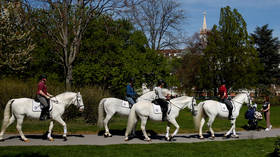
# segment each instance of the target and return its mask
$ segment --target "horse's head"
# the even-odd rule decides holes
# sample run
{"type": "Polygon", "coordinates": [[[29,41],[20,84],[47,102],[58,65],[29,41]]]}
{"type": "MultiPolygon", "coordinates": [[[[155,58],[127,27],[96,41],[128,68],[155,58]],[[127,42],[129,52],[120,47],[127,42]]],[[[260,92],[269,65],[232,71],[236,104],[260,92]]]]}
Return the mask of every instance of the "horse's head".
{"type": "Polygon", "coordinates": [[[249,91],[244,92],[246,95],[245,104],[246,102],[247,106],[250,106],[252,103],[252,99],[249,91]]]}
{"type": "Polygon", "coordinates": [[[196,100],[193,96],[192,98],[192,105],[191,103],[192,108],[191,111],[193,116],[196,116],[198,111],[197,104],[196,105],[196,100]]]}
{"type": "Polygon", "coordinates": [[[82,96],[79,91],[76,95],[75,100],[74,98],[73,103],[75,106],[78,106],[76,107],[80,109],[78,110],[82,112],[84,109],[84,105],[83,101],[82,96]]]}
{"type": "Polygon", "coordinates": [[[250,92],[246,90],[242,90],[241,93],[236,96],[236,99],[238,99],[238,97],[242,99],[243,99],[242,102],[243,104],[243,102],[247,104],[247,106],[250,106],[252,103],[252,99],[250,95],[250,92]]]}

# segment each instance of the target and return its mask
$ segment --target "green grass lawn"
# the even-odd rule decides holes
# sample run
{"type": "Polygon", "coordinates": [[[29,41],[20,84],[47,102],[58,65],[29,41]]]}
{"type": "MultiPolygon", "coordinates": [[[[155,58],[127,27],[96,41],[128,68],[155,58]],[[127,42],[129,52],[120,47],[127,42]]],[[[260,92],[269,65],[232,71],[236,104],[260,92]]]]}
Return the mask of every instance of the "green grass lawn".
{"type": "MultiPolygon", "coordinates": [[[[67,124],[69,134],[80,133],[97,133],[99,130],[96,125],[92,124],[88,124],[81,118],[66,122],[67,124]]],[[[190,112],[186,110],[182,110],[177,120],[179,125],[180,125],[180,129],[179,133],[188,133],[197,132],[194,128],[193,119],[190,112]]],[[[24,133],[42,133],[48,130],[49,122],[47,121],[42,122],[37,120],[25,119],[23,125],[23,129],[24,133]]],[[[127,117],[119,116],[117,115],[112,118],[110,122],[110,126],[109,126],[111,130],[121,130],[123,131],[126,127],[127,121],[127,117]]],[[[160,122],[148,121],[146,128],[148,130],[152,130],[158,133],[165,133],[166,122],[160,122]]],[[[271,122],[274,128],[280,127],[280,120],[279,116],[280,112],[280,106],[272,106],[271,111],[271,122]]],[[[230,123],[228,120],[220,119],[216,119],[213,125],[214,131],[224,131],[230,128],[230,123]]],[[[243,106],[240,114],[237,120],[236,124],[237,126],[237,130],[243,130],[243,126],[247,124],[247,120],[245,119],[244,115],[248,107],[243,106]]],[[[54,130],[55,133],[63,133],[63,128],[57,123],[55,123],[54,130]]],[[[7,129],[7,133],[17,133],[17,131],[14,124],[7,129]]],[[[265,127],[265,120],[259,121],[259,126],[265,127]]],[[[138,130],[140,130],[139,123],[138,124],[138,130]]],[[[204,131],[207,130],[206,124],[204,131]]],[[[174,127],[170,130],[173,131],[174,127]]],[[[0,117],[3,118],[3,116],[0,117]]],[[[103,130],[105,129],[100,129],[103,130]]]]}
{"type": "Polygon", "coordinates": [[[196,143],[177,143],[155,144],[123,144],[119,145],[97,146],[20,146],[0,147],[0,156],[8,156],[12,157],[21,156],[35,156],[40,157],[45,156],[64,157],[74,157],[78,156],[81,157],[85,156],[108,157],[120,157],[118,156],[127,157],[161,156],[168,157],[172,157],[176,156],[181,157],[185,156],[190,157],[247,157],[261,157],[270,156],[274,149],[274,144],[277,138],[267,138],[265,139],[247,140],[225,141],[208,142],[196,143]]]}

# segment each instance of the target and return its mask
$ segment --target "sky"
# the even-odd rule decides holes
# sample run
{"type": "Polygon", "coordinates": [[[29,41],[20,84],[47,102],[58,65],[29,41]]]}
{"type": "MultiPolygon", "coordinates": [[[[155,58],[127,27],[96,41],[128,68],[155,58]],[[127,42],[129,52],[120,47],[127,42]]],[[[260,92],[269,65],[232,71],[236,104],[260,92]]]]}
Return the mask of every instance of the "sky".
{"type": "Polygon", "coordinates": [[[192,36],[195,32],[199,32],[202,27],[203,21],[203,12],[206,12],[206,18],[207,28],[210,29],[212,28],[214,24],[218,25],[220,14],[220,9],[223,7],[230,6],[233,11],[233,7],[238,10],[238,11],[243,17],[247,24],[247,29],[248,33],[253,33],[257,27],[261,27],[266,24],[268,24],[268,28],[273,30],[273,37],[278,37],[280,40],[280,0],[177,0],[181,5],[181,7],[184,11],[187,18],[185,20],[182,28],[184,32],[186,32],[188,36],[192,36]]]}

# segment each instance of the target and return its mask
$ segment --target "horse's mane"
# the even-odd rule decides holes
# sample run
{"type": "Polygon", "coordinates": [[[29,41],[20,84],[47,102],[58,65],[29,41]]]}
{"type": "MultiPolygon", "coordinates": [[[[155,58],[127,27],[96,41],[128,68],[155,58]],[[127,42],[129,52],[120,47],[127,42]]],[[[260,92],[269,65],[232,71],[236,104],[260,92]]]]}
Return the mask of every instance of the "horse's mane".
{"type": "Polygon", "coordinates": [[[183,96],[179,97],[169,100],[174,103],[174,102],[186,100],[187,99],[191,97],[188,96],[183,96]]]}
{"type": "Polygon", "coordinates": [[[248,94],[248,92],[246,91],[241,91],[243,92],[239,93],[233,98],[234,100],[238,98],[242,95],[244,94],[248,94]]]}
{"type": "Polygon", "coordinates": [[[73,92],[65,91],[67,92],[64,92],[55,96],[56,97],[60,97],[69,93],[70,94],[75,93],[73,92]]]}

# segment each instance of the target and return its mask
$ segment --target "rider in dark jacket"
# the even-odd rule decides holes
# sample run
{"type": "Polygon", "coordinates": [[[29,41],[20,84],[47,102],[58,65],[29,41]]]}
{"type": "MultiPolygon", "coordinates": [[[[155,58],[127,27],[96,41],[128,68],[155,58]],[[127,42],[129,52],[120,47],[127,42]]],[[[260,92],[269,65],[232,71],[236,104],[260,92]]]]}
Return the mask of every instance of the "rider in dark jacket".
{"type": "Polygon", "coordinates": [[[134,79],[131,79],[127,86],[126,87],[126,94],[125,98],[129,103],[131,108],[133,105],[134,103],[135,105],[135,100],[137,96],[137,95],[133,88],[134,79]]]}

